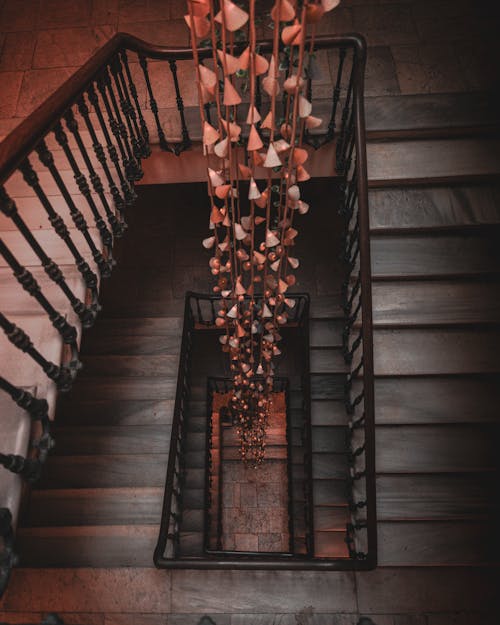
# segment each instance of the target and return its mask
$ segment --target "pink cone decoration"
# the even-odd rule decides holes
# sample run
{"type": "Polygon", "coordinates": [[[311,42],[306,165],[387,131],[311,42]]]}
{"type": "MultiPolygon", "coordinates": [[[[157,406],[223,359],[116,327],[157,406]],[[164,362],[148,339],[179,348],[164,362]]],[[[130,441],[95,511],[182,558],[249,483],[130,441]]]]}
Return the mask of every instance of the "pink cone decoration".
{"type": "Polygon", "coordinates": [[[217,50],[217,53],[222,65],[227,69],[227,74],[233,74],[237,72],[239,68],[239,59],[228,53],[225,53],[221,50],[217,50]]]}
{"type": "Polygon", "coordinates": [[[218,172],[210,168],[208,168],[208,174],[210,182],[213,187],[216,187],[221,185],[225,183],[225,180],[221,175],[222,172],[218,172]]]}
{"type": "Polygon", "coordinates": [[[250,125],[258,122],[262,119],[257,109],[254,105],[250,105],[247,116],[246,121],[246,123],[250,125]]]}
{"type": "Polygon", "coordinates": [[[263,143],[256,129],[255,125],[252,125],[249,136],[247,146],[247,150],[250,151],[258,150],[263,147],[263,143]]]}
{"type": "Polygon", "coordinates": [[[273,143],[270,143],[269,146],[265,161],[264,160],[263,166],[267,168],[272,168],[277,167],[283,165],[274,147],[273,143]]]}
{"type": "Polygon", "coordinates": [[[219,136],[219,132],[209,123],[205,120],[203,127],[203,143],[206,145],[210,145],[214,143],[218,140],[219,136]]]}
{"type": "Polygon", "coordinates": [[[255,16],[256,0],[248,0],[243,9],[231,0],[222,0],[216,5],[222,10],[214,17],[212,0],[188,0],[188,22],[198,83],[201,126],[203,130],[203,151],[207,162],[208,192],[210,199],[209,236],[203,240],[203,247],[210,251],[209,271],[214,281],[213,292],[220,295],[220,307],[213,324],[224,331],[219,340],[231,366],[233,387],[230,407],[238,429],[241,459],[256,465],[263,461],[265,453],[265,439],[272,402],[275,357],[280,354],[281,326],[287,324],[290,309],[296,305],[296,298],[285,294],[297,281],[294,271],[300,267],[299,259],[291,254],[298,234],[298,222],[310,207],[301,197],[301,183],[310,177],[305,167],[309,154],[303,145],[304,129],[314,129],[322,124],[322,120],[312,116],[312,104],[307,99],[305,88],[309,68],[309,54],[314,52],[315,29],[323,14],[336,6],[339,0],[309,0],[303,3],[290,0],[277,0],[272,2],[273,39],[265,54],[260,54],[256,41],[256,27],[248,16],[255,16]],[[293,74],[288,76],[280,67],[280,42],[293,47],[293,74]],[[211,34],[215,40],[203,58],[209,57],[215,71],[199,63],[198,38],[211,34]],[[245,106],[232,76],[240,70],[247,72],[248,89],[245,106]],[[264,120],[256,107],[258,76],[267,98],[264,120]],[[249,42],[238,58],[232,54],[234,45],[240,37],[249,42]],[[213,102],[218,119],[210,124],[204,105],[213,102]],[[236,120],[242,119],[249,125],[248,138],[236,120]],[[283,84],[283,107],[279,94],[283,84]],[[274,194],[273,185],[284,192],[274,194]],[[278,129],[277,118],[284,115],[278,129]],[[242,29],[237,38],[232,34],[242,29]]]}
{"type": "Polygon", "coordinates": [[[224,0],[223,4],[224,16],[224,20],[220,12],[215,16],[215,20],[226,28],[231,32],[238,30],[245,25],[249,18],[248,13],[229,0],[224,0]]]}
{"type": "Polygon", "coordinates": [[[228,78],[225,78],[224,83],[224,98],[223,102],[225,106],[232,106],[237,105],[241,103],[241,98],[237,91],[228,78]]]}
{"type": "Polygon", "coordinates": [[[254,179],[253,180],[253,176],[250,181],[249,191],[248,198],[250,200],[255,200],[259,198],[260,198],[261,194],[254,179]]]}

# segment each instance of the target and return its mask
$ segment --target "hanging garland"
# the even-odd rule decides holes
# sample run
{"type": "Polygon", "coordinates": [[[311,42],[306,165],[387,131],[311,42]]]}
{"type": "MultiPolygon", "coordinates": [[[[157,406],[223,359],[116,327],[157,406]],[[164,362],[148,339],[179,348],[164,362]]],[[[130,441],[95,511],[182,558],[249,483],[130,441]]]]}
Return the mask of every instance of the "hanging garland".
{"type": "Polygon", "coordinates": [[[306,82],[306,54],[313,55],[316,25],[323,15],[337,6],[341,0],[302,1],[276,0],[272,9],[273,47],[269,60],[259,53],[256,38],[255,0],[248,0],[248,12],[230,0],[219,0],[217,8],[214,0],[187,0],[188,12],[185,19],[190,29],[194,63],[196,70],[203,148],[207,161],[207,183],[211,206],[209,224],[212,234],[202,241],[205,248],[213,251],[208,265],[217,282],[212,291],[221,295],[221,304],[215,324],[226,332],[220,336],[221,348],[229,354],[233,386],[231,410],[237,424],[242,459],[257,466],[264,459],[266,430],[271,409],[275,357],[279,355],[280,327],[286,324],[295,299],[287,297],[287,290],[297,282],[293,271],[299,267],[299,261],[292,253],[298,231],[294,226],[294,216],[306,214],[310,207],[302,200],[298,184],[311,178],[305,166],[309,154],[302,144],[304,131],[321,126],[322,120],[312,115],[312,106],[303,93],[306,82]],[[198,41],[208,39],[212,52],[211,69],[199,62],[198,41]],[[265,117],[258,109],[256,98],[258,78],[267,97],[265,117]],[[207,118],[205,105],[213,103],[217,113],[217,124],[213,126],[207,118]],[[243,88],[238,86],[241,76],[247,76],[248,104],[242,104],[243,88]],[[248,45],[239,56],[235,56],[235,38],[247,40],[248,45]],[[282,102],[282,117],[278,120],[279,95],[282,102]],[[280,54],[287,54],[286,63],[280,63],[280,54]],[[244,107],[245,112],[243,124],[239,113],[244,107]],[[310,41],[306,52],[306,38],[309,34],[310,41]]]}

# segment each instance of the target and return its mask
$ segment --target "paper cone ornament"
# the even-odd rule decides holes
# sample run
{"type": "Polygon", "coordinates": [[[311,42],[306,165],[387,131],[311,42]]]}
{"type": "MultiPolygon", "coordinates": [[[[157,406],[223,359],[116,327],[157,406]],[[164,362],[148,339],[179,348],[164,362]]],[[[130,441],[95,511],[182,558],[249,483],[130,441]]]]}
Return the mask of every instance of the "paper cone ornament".
{"type": "Polygon", "coordinates": [[[306,118],[305,125],[307,129],[313,129],[318,127],[321,126],[323,119],[312,116],[310,116],[306,118]]]}
{"type": "Polygon", "coordinates": [[[273,247],[279,244],[279,239],[271,230],[267,230],[266,235],[266,247],[268,248],[273,247]]]}
{"type": "Polygon", "coordinates": [[[223,127],[226,132],[230,137],[231,143],[239,140],[241,133],[241,127],[237,124],[233,122],[229,122],[229,125],[225,120],[221,118],[221,122],[223,127]]]}
{"type": "Polygon", "coordinates": [[[254,151],[250,153],[250,158],[254,166],[257,167],[261,166],[264,161],[265,155],[264,153],[264,155],[257,150],[254,151]]]}
{"type": "Polygon", "coordinates": [[[259,122],[261,119],[261,117],[258,110],[257,109],[254,105],[250,105],[249,108],[246,120],[246,123],[250,125],[259,122]]]}
{"type": "Polygon", "coordinates": [[[287,151],[291,147],[289,143],[286,141],[282,139],[279,140],[274,142],[274,147],[277,153],[281,153],[287,151]]]}
{"type": "Polygon", "coordinates": [[[237,250],[236,254],[239,260],[243,262],[244,261],[248,260],[249,258],[248,254],[244,249],[240,248],[241,249],[237,250]]]}
{"type": "Polygon", "coordinates": [[[250,179],[250,178],[252,174],[251,169],[247,166],[241,163],[238,163],[239,172],[242,179],[250,179]]]}
{"type": "Polygon", "coordinates": [[[233,319],[237,318],[238,312],[238,307],[236,303],[227,313],[227,317],[233,319]]]}
{"type": "Polygon", "coordinates": [[[243,27],[249,19],[249,14],[229,0],[224,0],[223,2],[224,20],[221,11],[214,18],[217,22],[224,25],[227,30],[233,32],[243,27]]]}
{"type": "Polygon", "coordinates": [[[271,17],[273,21],[283,21],[287,22],[293,20],[295,16],[295,10],[292,4],[287,0],[278,0],[271,11],[271,17]],[[278,8],[279,10],[279,16],[278,13],[278,8]]]}
{"type": "Polygon", "coordinates": [[[285,298],[284,303],[290,308],[294,308],[296,305],[296,301],[295,299],[285,298]]]}
{"type": "Polygon", "coordinates": [[[238,59],[239,63],[239,69],[243,70],[247,70],[249,68],[250,58],[250,47],[247,47],[241,54],[238,59]]]}
{"type": "Polygon", "coordinates": [[[232,84],[230,80],[226,77],[224,81],[224,97],[223,102],[225,106],[232,106],[237,105],[241,103],[241,98],[234,86],[232,84]]]}
{"type": "Polygon", "coordinates": [[[293,269],[297,269],[300,263],[299,259],[292,257],[288,257],[288,262],[293,269]]]}
{"type": "Polygon", "coordinates": [[[218,248],[223,252],[228,250],[229,248],[229,239],[227,236],[222,242],[218,244],[218,248]]]}
{"type": "Polygon", "coordinates": [[[262,375],[264,372],[264,368],[263,370],[262,364],[259,364],[256,371],[257,375],[262,375]]]}
{"type": "Polygon", "coordinates": [[[254,260],[255,263],[258,264],[262,265],[265,264],[266,260],[266,256],[263,254],[254,250],[253,254],[254,260]]]}
{"type": "Polygon", "coordinates": [[[321,0],[321,3],[326,12],[330,11],[335,8],[340,4],[340,0],[321,0]]]}
{"type": "Polygon", "coordinates": [[[302,182],[309,180],[311,176],[303,166],[299,165],[296,169],[296,173],[297,181],[302,182]]]}
{"type": "Polygon", "coordinates": [[[300,117],[303,118],[309,117],[312,111],[312,105],[305,97],[301,95],[299,98],[298,108],[300,117]]]}
{"type": "Polygon", "coordinates": [[[290,94],[294,93],[298,86],[299,90],[303,88],[304,84],[304,79],[294,74],[287,78],[284,83],[283,87],[286,92],[290,94]]]}
{"type": "Polygon", "coordinates": [[[271,269],[276,272],[278,271],[281,261],[281,259],[279,259],[274,262],[270,264],[271,269]]]}
{"type": "MultiPolygon", "coordinates": [[[[239,277],[236,281],[235,290],[236,295],[243,295],[247,292],[246,291],[244,287],[241,282],[241,280],[239,277]]],[[[240,335],[240,337],[242,336],[244,335],[240,335]]]]}
{"type": "Polygon", "coordinates": [[[281,293],[285,293],[287,290],[289,285],[284,281],[285,280],[280,279],[278,288],[280,292],[281,293]]]}
{"type": "Polygon", "coordinates": [[[218,140],[219,136],[219,132],[209,123],[205,120],[203,127],[203,141],[204,145],[210,145],[214,143],[218,140]]]}
{"type": "Polygon", "coordinates": [[[315,24],[319,22],[323,16],[325,12],[324,6],[320,5],[309,4],[306,8],[306,19],[307,23],[311,24],[315,24]]]}
{"type": "Polygon", "coordinates": [[[224,216],[219,209],[215,206],[213,206],[211,212],[211,214],[210,219],[213,224],[217,224],[222,222],[224,218],[224,216]]]}
{"type": "Polygon", "coordinates": [[[211,184],[214,188],[221,185],[225,183],[225,179],[221,176],[222,172],[219,172],[214,170],[210,168],[208,168],[208,173],[211,184]]]}
{"type": "Polygon", "coordinates": [[[220,199],[224,199],[228,196],[229,192],[231,189],[231,185],[229,184],[225,184],[217,187],[216,187],[215,191],[215,195],[220,199]]]}
{"type": "Polygon", "coordinates": [[[255,125],[252,125],[250,131],[247,146],[247,151],[253,151],[261,149],[263,147],[263,143],[256,129],[255,125]]]}
{"type": "Polygon", "coordinates": [[[292,157],[292,161],[294,166],[301,165],[305,162],[306,162],[308,158],[308,154],[307,150],[303,148],[295,147],[293,151],[292,157]]]}
{"type": "Polygon", "coordinates": [[[268,75],[262,79],[262,87],[265,92],[271,97],[279,95],[279,84],[277,80],[272,76],[268,75]]]}
{"type": "Polygon", "coordinates": [[[214,148],[214,152],[217,156],[221,158],[225,158],[227,156],[228,150],[228,139],[227,137],[215,144],[214,148]]]}
{"type": "Polygon", "coordinates": [[[201,84],[200,86],[201,96],[203,104],[206,104],[215,101],[215,86],[209,89],[205,85],[201,84]]]}
{"type": "Polygon", "coordinates": [[[261,194],[254,179],[253,180],[253,176],[250,181],[248,199],[251,200],[255,200],[259,198],[260,198],[261,194]]]}
{"type": "Polygon", "coordinates": [[[269,63],[266,58],[261,55],[257,54],[256,54],[254,58],[255,74],[257,76],[264,74],[268,71],[269,65],[269,63]]]}
{"type": "Polygon", "coordinates": [[[292,200],[297,202],[300,198],[300,191],[298,186],[297,185],[293,185],[289,187],[288,192],[288,197],[292,200]]]}
{"type": "Polygon", "coordinates": [[[269,111],[269,112],[261,123],[261,129],[266,129],[273,130],[274,126],[272,111],[269,111]]]}
{"type": "Polygon", "coordinates": [[[266,158],[263,164],[264,167],[268,168],[272,168],[277,167],[283,165],[277,153],[273,143],[270,143],[267,153],[266,158]]]}
{"type": "Polygon", "coordinates": [[[298,210],[301,215],[302,215],[306,214],[309,210],[309,204],[301,200],[299,200],[298,203],[298,210]]]}
{"type": "Polygon", "coordinates": [[[200,17],[206,17],[209,12],[210,8],[209,0],[189,0],[190,10],[195,16],[200,17]]]}
{"type": "Polygon", "coordinates": [[[192,21],[190,14],[183,16],[189,28],[193,30],[196,38],[202,38],[206,37],[209,33],[211,28],[210,23],[206,18],[194,15],[192,21]],[[194,29],[192,28],[194,24],[194,29]]]}
{"type": "Polygon", "coordinates": [[[281,35],[281,39],[285,45],[299,45],[301,40],[302,32],[302,28],[300,24],[296,21],[296,23],[290,26],[283,28],[281,35]]]}
{"type": "Polygon", "coordinates": [[[217,77],[216,73],[207,67],[199,63],[198,69],[199,67],[200,81],[206,88],[211,89],[215,87],[217,83],[217,77]]]}
{"type": "Polygon", "coordinates": [[[235,236],[237,240],[243,240],[247,235],[247,233],[240,223],[235,223],[234,226],[235,236]]]}
{"type": "Polygon", "coordinates": [[[229,213],[227,212],[224,217],[224,219],[222,223],[222,225],[226,227],[230,227],[231,225],[231,221],[229,215],[229,213]]]}
{"type": "Polygon", "coordinates": [[[220,61],[222,65],[225,70],[229,75],[233,74],[237,72],[239,68],[239,59],[236,57],[228,53],[224,53],[222,50],[218,49],[217,52],[220,61]]]}
{"type": "Polygon", "coordinates": [[[264,318],[268,318],[272,317],[272,314],[269,308],[266,303],[264,303],[262,309],[262,317],[264,318]]]}
{"type": "Polygon", "coordinates": [[[229,290],[222,290],[221,295],[225,298],[229,297],[231,295],[231,291],[229,290]]]}
{"type": "Polygon", "coordinates": [[[224,345],[226,344],[228,340],[228,336],[226,335],[223,335],[219,336],[219,342],[224,345]]]}
{"type": "Polygon", "coordinates": [[[298,235],[298,231],[296,229],[292,228],[288,228],[286,232],[285,233],[285,238],[289,240],[293,240],[298,235]]]}
{"type": "MultiPolygon", "coordinates": [[[[266,208],[269,194],[268,190],[267,189],[262,192],[260,197],[256,201],[255,199],[255,203],[260,209],[266,208]]],[[[256,217],[255,219],[255,223],[258,224],[263,223],[264,219],[260,217],[256,217]]]]}
{"type": "Polygon", "coordinates": [[[215,236],[210,236],[212,237],[205,238],[202,243],[204,248],[207,249],[208,249],[212,248],[215,242],[215,236]]]}

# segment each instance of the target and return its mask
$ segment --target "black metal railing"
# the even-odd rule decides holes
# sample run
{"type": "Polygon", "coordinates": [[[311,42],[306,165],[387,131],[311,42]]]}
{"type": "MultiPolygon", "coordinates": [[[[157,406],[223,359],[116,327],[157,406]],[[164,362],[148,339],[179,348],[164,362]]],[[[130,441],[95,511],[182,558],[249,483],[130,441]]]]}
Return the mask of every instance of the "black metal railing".
{"type": "MultiPolygon", "coordinates": [[[[15,402],[26,386],[47,386],[48,381],[62,391],[70,390],[79,370],[78,350],[80,335],[77,327],[88,328],[93,324],[100,309],[98,298],[100,281],[110,276],[114,263],[112,255],[114,240],[125,232],[126,213],[136,198],[134,183],[143,176],[142,162],[151,153],[151,143],[157,141],[162,149],[178,154],[189,147],[202,133],[198,122],[187,127],[189,116],[183,97],[184,84],[179,79],[178,64],[192,60],[192,50],[151,45],[127,34],[117,34],[0,144],[0,214],[20,236],[24,248],[45,273],[35,274],[5,237],[1,242],[0,254],[12,272],[13,283],[27,292],[40,313],[53,327],[61,343],[62,362],[52,362],[43,356],[43,348],[11,320],[8,310],[0,311],[0,326],[13,345],[33,361],[34,373],[28,384],[6,383],[0,386],[15,402]],[[165,61],[172,81],[181,139],[166,137],[158,102],[158,86],[151,78],[149,59],[165,61]],[[31,211],[39,210],[47,229],[59,240],[60,256],[68,259],[56,261],[53,247],[45,246],[39,232],[29,225],[26,197],[31,211]],[[140,72],[131,71],[132,62],[137,63],[140,72]]],[[[331,102],[326,102],[328,125],[305,134],[305,141],[316,147],[327,141],[336,142],[336,169],[344,181],[344,210],[359,215],[358,241],[354,241],[350,261],[360,265],[362,334],[363,372],[365,418],[363,432],[372,436],[373,408],[369,266],[367,189],[363,105],[364,42],[359,36],[316,37],[315,49],[328,50],[337,71],[331,102]]],[[[180,455],[182,428],[182,406],[177,404],[173,439],[179,447],[169,462],[170,478],[175,474],[181,492],[182,462],[180,455]]],[[[367,480],[368,521],[369,553],[374,553],[374,487],[370,476],[367,480]]],[[[373,464],[373,438],[366,441],[364,456],[371,471],[373,464]]],[[[210,317],[186,312],[194,323],[210,325],[210,317]]],[[[312,73],[307,83],[308,95],[314,100],[315,81],[312,73]]],[[[201,62],[212,57],[211,48],[200,48],[199,55],[201,62]]],[[[260,53],[265,54],[272,50],[272,41],[260,43],[260,53]]],[[[5,459],[4,464],[15,471],[22,465],[5,459]]],[[[188,335],[183,337],[184,358],[188,356],[188,335]]],[[[155,561],[159,562],[164,555],[164,551],[156,553],[155,561]]],[[[176,536],[175,524],[166,534],[176,536]]],[[[53,405],[49,401],[48,414],[53,417],[53,405]]],[[[246,44],[238,44],[236,53],[246,44]]]]}

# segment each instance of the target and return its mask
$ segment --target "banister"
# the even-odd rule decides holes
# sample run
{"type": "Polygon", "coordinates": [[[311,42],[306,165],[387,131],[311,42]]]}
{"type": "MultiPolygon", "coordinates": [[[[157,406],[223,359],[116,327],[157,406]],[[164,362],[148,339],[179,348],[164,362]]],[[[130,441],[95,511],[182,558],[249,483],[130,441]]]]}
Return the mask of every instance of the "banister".
{"type": "MultiPolygon", "coordinates": [[[[162,46],[149,43],[127,33],[120,32],[115,35],[89,58],[87,62],[70,77],[50,96],[11,132],[0,144],[0,186],[4,183],[11,174],[62,117],[67,110],[75,103],[83,91],[88,87],[114,55],[124,48],[128,50],[143,54],[150,58],[161,60],[191,60],[193,55],[191,48],[162,46]]],[[[353,46],[360,51],[365,49],[364,39],[358,34],[315,37],[315,50],[321,50],[330,48],[341,43],[353,46]]],[[[258,42],[261,52],[268,52],[272,50],[272,39],[258,42]]],[[[200,59],[208,58],[211,54],[211,48],[200,48],[198,52],[200,59]]],[[[246,46],[245,42],[235,45],[236,52],[246,46]]]]}

